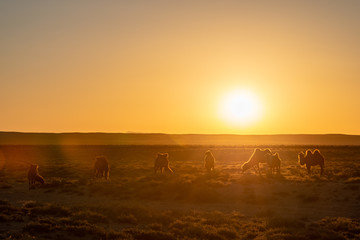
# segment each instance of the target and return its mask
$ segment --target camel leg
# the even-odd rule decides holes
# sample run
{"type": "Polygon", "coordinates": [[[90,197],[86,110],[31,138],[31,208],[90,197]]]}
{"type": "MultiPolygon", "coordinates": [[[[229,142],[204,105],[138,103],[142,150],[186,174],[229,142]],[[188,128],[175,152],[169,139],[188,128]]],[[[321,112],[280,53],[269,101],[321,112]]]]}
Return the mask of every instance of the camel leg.
{"type": "Polygon", "coordinates": [[[309,166],[307,166],[307,170],[309,175],[311,175],[311,167],[309,166]]]}
{"type": "Polygon", "coordinates": [[[35,181],[32,177],[30,181],[29,189],[35,185],[35,181]]]}
{"type": "Polygon", "coordinates": [[[260,166],[259,162],[256,166],[257,166],[259,175],[261,176],[260,166]]]}

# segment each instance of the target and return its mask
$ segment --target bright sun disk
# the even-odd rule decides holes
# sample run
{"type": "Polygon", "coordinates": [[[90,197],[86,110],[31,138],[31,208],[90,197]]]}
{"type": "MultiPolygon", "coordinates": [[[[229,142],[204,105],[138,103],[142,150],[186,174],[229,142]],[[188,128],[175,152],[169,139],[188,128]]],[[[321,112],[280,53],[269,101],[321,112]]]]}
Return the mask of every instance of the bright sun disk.
{"type": "Polygon", "coordinates": [[[248,125],[255,122],[260,116],[261,110],[259,101],[257,97],[252,92],[244,90],[237,90],[226,94],[221,103],[220,110],[222,118],[228,122],[235,125],[248,125]]]}

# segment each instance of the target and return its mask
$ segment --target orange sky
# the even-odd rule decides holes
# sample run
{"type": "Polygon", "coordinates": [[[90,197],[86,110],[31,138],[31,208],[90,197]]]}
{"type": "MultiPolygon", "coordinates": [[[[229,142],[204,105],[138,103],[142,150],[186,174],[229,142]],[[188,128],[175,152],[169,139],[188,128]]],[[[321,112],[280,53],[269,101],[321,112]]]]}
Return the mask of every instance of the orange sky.
{"type": "Polygon", "coordinates": [[[0,1],[0,82],[0,131],[65,132],[73,131],[195,133],[268,134],[287,133],[337,133],[360,134],[360,65],[360,1],[353,0],[343,1],[263,1],[192,1],[35,1],[0,1]],[[224,121],[219,110],[220,103],[225,96],[234,89],[246,89],[256,95],[262,106],[261,117],[249,125],[241,126],[224,121]]]}

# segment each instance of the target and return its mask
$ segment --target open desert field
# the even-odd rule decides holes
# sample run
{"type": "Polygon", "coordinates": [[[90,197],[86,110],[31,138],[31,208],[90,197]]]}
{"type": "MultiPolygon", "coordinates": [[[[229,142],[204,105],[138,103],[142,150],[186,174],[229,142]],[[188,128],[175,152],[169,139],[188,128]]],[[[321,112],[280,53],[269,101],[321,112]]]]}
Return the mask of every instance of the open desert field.
{"type": "Polygon", "coordinates": [[[1,0],[0,5],[0,110],[0,240],[228,240],[360,240],[360,26],[360,0],[332,0],[300,1],[272,0],[220,0],[174,1],[165,0],[107,1],[90,0],[56,1],[1,0]]]}
{"type": "Polygon", "coordinates": [[[240,166],[251,157],[255,146],[101,146],[50,145],[48,146],[0,146],[0,239],[360,239],[360,146],[259,146],[279,153],[282,162],[280,174],[271,174],[266,164],[261,164],[261,176],[253,168],[243,173],[240,166]],[[304,166],[300,166],[297,156],[299,152],[317,147],[325,157],[325,172],[320,177],[320,166],[312,167],[312,176],[308,175],[304,166]],[[97,155],[107,156],[110,164],[110,179],[93,179],[93,166],[97,155]],[[174,173],[154,173],[154,161],[158,152],[169,152],[169,164],[174,173]],[[45,179],[45,185],[38,184],[29,190],[27,175],[30,163],[39,164],[39,172],[45,179]],[[207,173],[204,167],[204,152],[211,150],[215,158],[215,172],[207,173]]]}

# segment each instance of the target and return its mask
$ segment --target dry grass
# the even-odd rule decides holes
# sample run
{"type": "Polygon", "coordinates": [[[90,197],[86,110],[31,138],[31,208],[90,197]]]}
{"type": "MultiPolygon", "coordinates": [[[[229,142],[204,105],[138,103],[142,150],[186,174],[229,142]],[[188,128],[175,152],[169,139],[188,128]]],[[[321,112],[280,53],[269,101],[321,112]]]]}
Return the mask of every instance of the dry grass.
{"type": "Polygon", "coordinates": [[[269,147],[274,151],[279,152],[282,159],[281,175],[271,174],[265,164],[261,168],[261,176],[252,169],[242,174],[239,167],[251,156],[254,147],[161,146],[0,146],[0,150],[6,158],[5,168],[0,171],[0,238],[9,239],[262,239],[353,239],[360,238],[360,193],[360,147],[278,146],[269,147]],[[325,171],[323,176],[319,176],[320,168],[314,167],[311,177],[297,162],[297,153],[306,149],[318,147],[325,157],[325,171]],[[107,155],[111,166],[110,180],[92,180],[93,157],[98,155],[107,155]],[[27,187],[26,173],[28,167],[24,160],[39,164],[39,172],[46,180],[45,184],[29,191],[27,187]],[[153,174],[153,162],[157,152],[169,152],[170,167],[174,170],[174,174],[153,174]],[[207,173],[203,166],[203,153],[210,148],[216,159],[214,172],[207,173]]]}
{"type": "MultiPolygon", "coordinates": [[[[72,208],[69,216],[64,217],[53,211],[40,211],[36,217],[31,211],[26,211],[29,206],[16,207],[8,204],[7,217],[22,211],[24,217],[29,217],[29,221],[23,224],[20,232],[6,233],[4,237],[19,239],[31,236],[35,239],[54,239],[58,236],[64,234],[71,239],[91,238],[98,239],[222,239],[347,239],[355,239],[360,237],[360,220],[342,217],[327,217],[316,220],[311,220],[306,218],[286,217],[275,215],[271,212],[265,212],[256,216],[245,216],[238,212],[226,213],[218,211],[209,212],[205,211],[175,211],[161,212],[139,207],[130,208],[123,206],[113,209],[98,209],[98,211],[72,208]],[[138,221],[132,222],[136,216],[145,216],[138,221]],[[124,215],[113,218],[120,213],[124,215]],[[111,228],[118,226],[116,231],[111,228]],[[118,221],[121,219],[131,221],[118,221]],[[125,215],[130,217],[124,219],[125,215]]],[[[61,205],[55,208],[67,209],[61,205]]],[[[14,221],[9,218],[6,222],[14,221]]],[[[53,206],[46,209],[54,209],[53,206]]]]}

